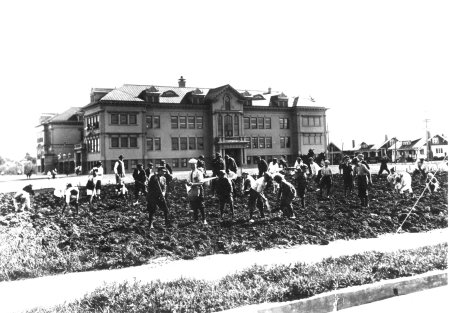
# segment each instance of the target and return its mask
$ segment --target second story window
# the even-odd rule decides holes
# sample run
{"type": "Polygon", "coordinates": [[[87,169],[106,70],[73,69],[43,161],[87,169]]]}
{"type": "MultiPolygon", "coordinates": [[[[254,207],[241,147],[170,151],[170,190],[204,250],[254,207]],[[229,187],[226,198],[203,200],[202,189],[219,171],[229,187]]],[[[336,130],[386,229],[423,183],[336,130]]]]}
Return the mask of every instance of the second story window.
{"type": "Polygon", "coordinates": [[[280,128],[281,129],[289,129],[289,119],[287,118],[279,118],[280,128]]]}

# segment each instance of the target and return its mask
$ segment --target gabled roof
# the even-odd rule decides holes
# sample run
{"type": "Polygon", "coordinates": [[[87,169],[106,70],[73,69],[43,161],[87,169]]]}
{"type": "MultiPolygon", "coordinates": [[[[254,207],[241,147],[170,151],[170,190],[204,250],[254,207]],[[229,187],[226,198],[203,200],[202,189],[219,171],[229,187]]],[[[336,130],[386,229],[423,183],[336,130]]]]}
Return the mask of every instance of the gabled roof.
{"type": "Polygon", "coordinates": [[[443,135],[437,134],[433,136],[428,139],[428,141],[432,141],[431,140],[436,137],[440,137],[445,143],[446,141],[448,145],[448,139],[443,135]]]}
{"type": "Polygon", "coordinates": [[[341,151],[341,150],[337,145],[332,142],[329,142],[328,146],[327,147],[328,151],[330,151],[331,149],[329,148],[333,148],[332,150],[335,151],[341,151]]]}
{"type": "Polygon", "coordinates": [[[410,144],[408,144],[404,145],[403,142],[405,141],[400,141],[401,145],[397,144],[397,150],[412,150],[418,147],[419,147],[418,142],[420,145],[420,141],[424,139],[421,138],[417,138],[419,139],[411,140],[410,139],[410,144]]]}
{"type": "Polygon", "coordinates": [[[51,118],[46,120],[44,123],[61,122],[68,122],[73,121],[77,122],[78,120],[77,116],[80,112],[81,108],[79,107],[72,107],[60,114],[58,114],[51,118]]]}

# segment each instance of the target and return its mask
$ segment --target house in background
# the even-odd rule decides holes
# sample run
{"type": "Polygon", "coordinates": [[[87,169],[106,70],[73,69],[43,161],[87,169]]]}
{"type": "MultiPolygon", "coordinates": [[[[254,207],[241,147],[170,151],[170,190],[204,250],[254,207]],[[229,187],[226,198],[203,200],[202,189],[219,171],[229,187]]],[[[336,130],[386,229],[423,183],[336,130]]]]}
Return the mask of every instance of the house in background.
{"type": "Polygon", "coordinates": [[[43,114],[40,119],[40,123],[37,127],[37,162],[38,172],[46,172],[50,170],[57,169],[59,173],[73,172],[75,167],[74,152],[74,145],[82,141],[82,129],[83,123],[82,118],[82,114],[79,107],[72,107],[60,114],[43,114]]]}

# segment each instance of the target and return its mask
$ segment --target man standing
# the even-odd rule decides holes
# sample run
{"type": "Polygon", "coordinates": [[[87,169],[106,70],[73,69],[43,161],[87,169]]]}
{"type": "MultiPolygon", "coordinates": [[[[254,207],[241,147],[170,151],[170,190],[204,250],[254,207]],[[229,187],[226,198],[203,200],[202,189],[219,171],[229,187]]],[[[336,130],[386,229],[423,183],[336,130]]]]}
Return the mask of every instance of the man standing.
{"type": "Polygon", "coordinates": [[[389,176],[390,172],[388,168],[387,163],[389,162],[389,158],[388,160],[387,156],[383,156],[385,157],[382,157],[380,165],[380,170],[379,168],[378,176],[379,176],[385,171],[389,172],[388,173],[389,176]]]}
{"type": "Polygon", "coordinates": [[[258,178],[262,177],[268,170],[268,165],[266,161],[259,156],[257,156],[258,175],[258,178]]]}
{"type": "Polygon", "coordinates": [[[358,191],[358,196],[360,199],[362,208],[363,207],[369,207],[368,194],[368,185],[372,185],[372,181],[371,176],[369,169],[365,166],[359,158],[355,158],[354,157],[353,162],[355,165],[354,175],[357,177],[358,191]]]}
{"type": "Polygon", "coordinates": [[[280,209],[288,218],[295,218],[294,211],[293,212],[292,202],[296,196],[296,191],[294,186],[290,183],[285,180],[280,174],[275,174],[274,179],[279,185],[279,190],[277,199],[281,202],[279,208],[275,208],[272,213],[276,212],[280,209]]]}
{"type": "Polygon", "coordinates": [[[139,192],[142,192],[145,196],[146,194],[146,188],[145,183],[147,179],[147,177],[143,168],[143,164],[139,163],[136,168],[135,168],[133,173],[133,177],[135,181],[135,186],[134,191],[135,201],[134,205],[137,205],[139,202],[139,192]]]}
{"type": "MultiPolygon", "coordinates": [[[[220,170],[225,170],[225,164],[224,160],[219,152],[215,153],[215,157],[212,162],[212,177],[217,177],[219,173],[220,170]]],[[[211,184],[211,190],[214,195],[216,180],[213,180],[211,184]]]]}
{"type": "Polygon", "coordinates": [[[344,188],[344,197],[346,198],[348,194],[349,195],[351,194],[353,187],[353,170],[352,165],[351,165],[349,156],[345,156],[343,162],[340,166],[342,171],[343,176],[344,188]]]}
{"type": "Polygon", "coordinates": [[[205,159],[204,155],[200,155],[198,158],[197,163],[197,169],[203,172],[205,178],[206,176],[206,170],[205,159]]]}
{"type": "Polygon", "coordinates": [[[149,222],[150,228],[153,228],[153,219],[157,208],[162,209],[164,213],[165,221],[166,226],[170,226],[168,215],[169,214],[167,205],[165,200],[166,186],[166,180],[164,176],[166,169],[163,167],[158,167],[157,174],[151,176],[148,182],[147,204],[147,208],[149,215],[149,222]]]}
{"type": "Polygon", "coordinates": [[[203,180],[203,172],[196,168],[197,161],[194,159],[190,162],[191,166],[191,171],[188,176],[187,184],[190,188],[188,192],[188,199],[190,207],[193,211],[195,223],[198,219],[198,212],[200,212],[202,219],[204,225],[208,225],[207,224],[205,213],[204,197],[203,180]]]}
{"type": "Polygon", "coordinates": [[[307,174],[308,166],[304,164],[302,164],[298,170],[297,168],[296,182],[297,180],[297,193],[301,201],[302,208],[305,209],[305,195],[307,184],[307,174]]]}
{"type": "Polygon", "coordinates": [[[237,169],[237,164],[234,158],[230,157],[227,153],[225,156],[225,160],[226,172],[228,175],[230,171],[237,173],[238,167],[237,169]]]}
{"type": "Polygon", "coordinates": [[[148,163],[148,167],[145,169],[145,173],[147,178],[147,181],[153,173],[153,163],[148,163]]]}
{"type": "Polygon", "coordinates": [[[120,155],[115,163],[114,168],[115,177],[116,181],[116,184],[121,184],[125,175],[125,166],[123,160],[123,155],[120,155]]]}
{"type": "Polygon", "coordinates": [[[218,178],[216,184],[216,194],[218,198],[219,202],[220,217],[223,219],[224,210],[225,204],[229,204],[232,220],[234,217],[234,210],[233,191],[233,187],[232,183],[230,179],[226,177],[226,171],[220,170],[218,178]]]}
{"type": "Polygon", "coordinates": [[[166,169],[164,176],[166,180],[167,191],[166,192],[165,197],[166,203],[168,206],[168,197],[170,193],[169,191],[171,185],[170,184],[173,178],[172,173],[173,173],[172,170],[171,166],[163,160],[160,161],[160,166],[166,169]]]}
{"type": "Polygon", "coordinates": [[[326,190],[326,194],[327,194],[326,198],[329,198],[332,184],[332,172],[330,167],[329,166],[330,162],[329,160],[325,160],[324,162],[324,166],[321,170],[321,174],[320,183],[319,182],[321,192],[320,194],[322,197],[322,191],[324,187],[326,190]]]}

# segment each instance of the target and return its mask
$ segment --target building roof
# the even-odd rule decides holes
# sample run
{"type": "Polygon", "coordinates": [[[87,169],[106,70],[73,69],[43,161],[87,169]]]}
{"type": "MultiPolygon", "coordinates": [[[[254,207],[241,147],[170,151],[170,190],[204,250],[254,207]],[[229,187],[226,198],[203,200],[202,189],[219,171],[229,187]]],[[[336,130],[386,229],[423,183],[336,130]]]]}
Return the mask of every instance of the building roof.
{"type": "Polygon", "coordinates": [[[168,86],[124,84],[122,87],[116,88],[110,91],[99,100],[102,101],[145,102],[140,96],[144,91],[159,93],[159,103],[180,103],[187,94],[191,93],[205,96],[227,86],[235,90],[245,98],[252,99],[252,106],[269,106],[270,101],[272,96],[286,96],[288,101],[288,107],[293,107],[295,102],[299,106],[305,106],[313,108],[322,107],[315,103],[315,99],[296,96],[297,97],[289,97],[278,91],[272,91],[271,93],[267,93],[267,91],[255,90],[247,90],[235,89],[229,85],[226,85],[214,88],[188,87],[168,86]]]}
{"type": "Polygon", "coordinates": [[[44,123],[58,122],[77,121],[79,119],[73,120],[73,117],[79,113],[81,109],[80,107],[72,107],[62,113],[58,114],[51,118],[46,120],[44,123]]]}

